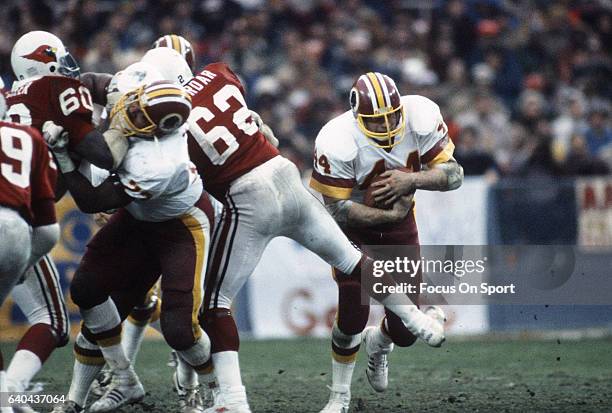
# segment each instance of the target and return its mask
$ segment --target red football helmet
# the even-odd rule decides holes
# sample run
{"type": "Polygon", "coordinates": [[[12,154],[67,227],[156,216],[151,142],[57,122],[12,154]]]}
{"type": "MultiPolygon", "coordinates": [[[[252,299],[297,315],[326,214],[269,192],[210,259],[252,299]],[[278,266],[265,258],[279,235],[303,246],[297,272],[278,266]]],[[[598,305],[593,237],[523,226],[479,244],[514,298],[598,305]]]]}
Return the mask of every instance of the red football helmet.
{"type": "Polygon", "coordinates": [[[368,72],[357,79],[350,92],[350,104],[359,128],[373,145],[380,148],[391,148],[403,140],[406,121],[400,94],[393,80],[386,75],[376,72],[368,72]]]}
{"type": "Polygon", "coordinates": [[[173,132],[185,123],[191,111],[191,98],[182,87],[168,81],[157,81],[133,90],[123,95],[111,110],[111,124],[121,130],[125,136],[151,137],[156,136],[160,137],[173,132]]]}
{"type": "Polygon", "coordinates": [[[180,35],[171,34],[162,36],[155,41],[152,48],[167,47],[175,50],[183,56],[189,66],[191,71],[194,72],[195,70],[195,54],[192,46],[190,42],[180,35]]]}

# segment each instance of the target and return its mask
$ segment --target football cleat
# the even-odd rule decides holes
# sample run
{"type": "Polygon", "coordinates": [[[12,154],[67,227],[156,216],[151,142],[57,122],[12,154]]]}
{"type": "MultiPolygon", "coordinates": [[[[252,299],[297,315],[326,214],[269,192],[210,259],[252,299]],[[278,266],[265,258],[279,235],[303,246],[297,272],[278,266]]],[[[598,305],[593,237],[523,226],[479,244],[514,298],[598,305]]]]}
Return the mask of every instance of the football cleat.
{"type": "Polygon", "coordinates": [[[351,396],[350,391],[346,391],[342,392],[338,391],[334,391],[334,387],[328,387],[331,391],[330,397],[328,402],[320,412],[321,413],[348,413],[351,396]]]}
{"type": "Polygon", "coordinates": [[[382,392],[386,390],[388,386],[388,364],[387,355],[392,351],[394,347],[393,343],[387,346],[377,343],[373,335],[378,327],[372,327],[372,326],[365,329],[362,336],[368,357],[368,362],[366,370],[366,375],[370,384],[375,391],[382,392]]]}
{"type": "Polygon", "coordinates": [[[106,393],[99,399],[90,406],[88,411],[92,413],[100,413],[113,411],[124,405],[131,404],[139,401],[144,397],[145,393],[144,389],[132,367],[131,366],[127,369],[113,371],[112,379],[106,393]]]}
{"type": "Polygon", "coordinates": [[[83,407],[79,406],[76,402],[69,400],[64,403],[55,405],[54,408],[51,413],[80,413],[84,411],[83,407]]]}
{"type": "Polygon", "coordinates": [[[418,337],[425,341],[429,345],[433,347],[440,347],[445,340],[444,326],[443,321],[444,314],[439,307],[433,306],[429,307],[423,312],[416,310],[412,313],[409,321],[403,320],[402,321],[408,330],[418,337]]]}
{"type": "Polygon", "coordinates": [[[215,405],[203,411],[205,413],[251,413],[250,407],[249,407],[244,386],[238,386],[219,390],[220,394],[216,397],[216,401],[215,405]]]}
{"type": "Polygon", "coordinates": [[[97,376],[92,383],[90,387],[90,393],[98,397],[102,397],[106,392],[112,380],[112,373],[109,367],[107,366],[104,367],[97,376]]]}
{"type": "Polygon", "coordinates": [[[204,407],[208,408],[216,405],[221,404],[220,390],[218,385],[214,384],[209,386],[203,385],[202,398],[202,403],[204,407]]]}
{"type": "Polygon", "coordinates": [[[178,376],[175,371],[172,377],[175,390],[178,396],[179,402],[179,411],[183,413],[202,413],[204,409],[201,397],[199,391],[199,387],[189,388],[185,387],[180,384],[178,380],[178,376]]]}

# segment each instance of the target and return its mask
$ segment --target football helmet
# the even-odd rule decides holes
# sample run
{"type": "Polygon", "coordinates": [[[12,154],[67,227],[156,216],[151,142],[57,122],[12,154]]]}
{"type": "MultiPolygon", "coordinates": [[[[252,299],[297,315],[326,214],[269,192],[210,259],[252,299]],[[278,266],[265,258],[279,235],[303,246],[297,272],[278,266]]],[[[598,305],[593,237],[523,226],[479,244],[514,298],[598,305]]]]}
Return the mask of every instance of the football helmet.
{"type": "Polygon", "coordinates": [[[142,58],[141,62],[149,64],[155,67],[161,74],[165,80],[172,81],[181,85],[186,84],[194,76],[186,61],[182,55],[173,49],[166,47],[157,47],[149,50],[142,58]]]}
{"type": "Polygon", "coordinates": [[[112,109],[110,117],[112,126],[122,131],[125,136],[135,136],[149,138],[156,136],[161,137],[177,130],[187,119],[191,110],[191,98],[182,87],[167,81],[157,81],[139,87],[124,94],[112,109]]]}
{"type": "Polygon", "coordinates": [[[115,105],[124,94],[143,85],[158,81],[165,80],[160,72],[150,64],[142,62],[137,62],[118,72],[113,76],[107,88],[107,102],[106,109],[109,114],[115,105]]]}
{"type": "Polygon", "coordinates": [[[64,76],[78,78],[80,74],[80,69],[76,61],[69,52],[58,37],[48,32],[42,31],[31,31],[19,38],[13,47],[11,54],[11,65],[15,75],[18,80],[22,80],[36,76],[64,76]]]}
{"type": "Polygon", "coordinates": [[[399,92],[393,80],[386,75],[376,72],[368,72],[357,79],[350,92],[350,105],[359,128],[373,145],[380,148],[390,148],[398,144],[403,140],[406,123],[404,110],[399,92]]]}
{"type": "Polygon", "coordinates": [[[173,49],[183,56],[189,67],[192,72],[195,71],[195,54],[192,46],[190,42],[180,35],[171,34],[162,36],[155,41],[152,48],[167,47],[173,49]]]}

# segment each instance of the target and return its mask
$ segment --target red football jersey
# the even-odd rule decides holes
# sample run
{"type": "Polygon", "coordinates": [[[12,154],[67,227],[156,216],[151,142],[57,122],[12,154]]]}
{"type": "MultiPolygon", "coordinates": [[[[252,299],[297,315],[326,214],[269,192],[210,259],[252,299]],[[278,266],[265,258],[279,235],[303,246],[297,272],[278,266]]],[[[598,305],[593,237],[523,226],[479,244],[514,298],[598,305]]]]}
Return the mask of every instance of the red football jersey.
{"type": "Polygon", "coordinates": [[[225,63],[214,63],[208,65],[184,86],[192,98],[193,109],[189,118],[188,146],[191,160],[195,164],[208,192],[220,200],[232,181],[279,154],[278,150],[266,140],[254,121],[244,99],[244,88],[237,77],[225,63]]]}
{"type": "Polygon", "coordinates": [[[54,208],[54,191],[57,175],[56,167],[51,158],[46,144],[38,131],[34,128],[7,122],[0,121],[0,205],[11,207],[16,210],[32,225],[47,225],[56,222],[54,208]]]}
{"type": "Polygon", "coordinates": [[[63,127],[69,134],[69,146],[71,150],[82,141],[86,135],[94,129],[92,122],[93,105],[90,92],[79,80],[61,76],[36,77],[15,83],[12,90],[7,95],[7,103],[9,107],[7,114],[13,122],[25,125],[32,126],[42,132],[42,127],[45,122],[50,120],[63,127]]]}

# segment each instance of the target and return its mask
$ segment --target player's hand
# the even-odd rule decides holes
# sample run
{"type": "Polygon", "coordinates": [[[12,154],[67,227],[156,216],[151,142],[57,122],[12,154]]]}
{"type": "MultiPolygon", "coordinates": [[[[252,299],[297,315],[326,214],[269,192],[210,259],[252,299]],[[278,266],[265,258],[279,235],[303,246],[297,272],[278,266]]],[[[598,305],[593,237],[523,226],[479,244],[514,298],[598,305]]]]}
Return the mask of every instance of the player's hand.
{"type": "Polygon", "coordinates": [[[66,152],[68,145],[68,133],[64,131],[63,127],[57,125],[52,121],[46,121],[43,125],[42,131],[44,140],[53,152],[66,152]]]}
{"type": "Polygon", "coordinates": [[[381,179],[373,183],[372,185],[379,188],[372,193],[376,202],[383,205],[389,205],[394,203],[402,196],[411,194],[415,191],[416,187],[415,173],[395,169],[386,171],[380,175],[381,179]]]}
{"type": "Polygon", "coordinates": [[[398,223],[403,221],[411,210],[413,202],[413,194],[410,195],[406,195],[399,197],[397,201],[393,205],[393,209],[389,210],[391,217],[391,223],[398,223]]]}
{"type": "Polygon", "coordinates": [[[273,145],[274,147],[278,147],[279,143],[278,139],[275,136],[273,131],[268,125],[264,123],[259,114],[251,110],[251,117],[258,127],[259,131],[263,134],[267,141],[273,145]]]}
{"type": "Polygon", "coordinates": [[[103,212],[99,212],[94,214],[94,221],[99,227],[103,227],[109,220],[112,215],[112,213],[103,212]]]}

